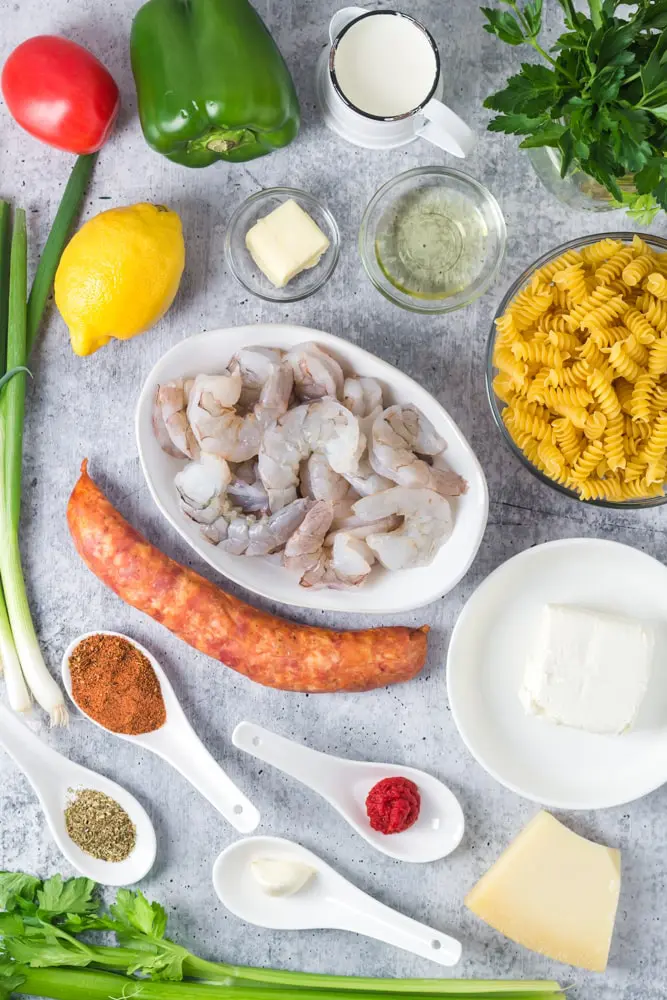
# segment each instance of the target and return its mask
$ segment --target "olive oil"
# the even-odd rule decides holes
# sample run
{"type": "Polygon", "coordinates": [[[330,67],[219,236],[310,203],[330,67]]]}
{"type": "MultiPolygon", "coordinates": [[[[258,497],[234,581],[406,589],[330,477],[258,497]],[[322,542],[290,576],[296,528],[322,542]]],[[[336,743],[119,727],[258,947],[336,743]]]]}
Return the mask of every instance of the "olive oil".
{"type": "Polygon", "coordinates": [[[386,211],[378,224],[375,246],[377,262],[387,279],[403,293],[420,299],[439,299],[459,293],[473,283],[483,268],[488,232],[485,220],[475,205],[464,196],[443,186],[435,185],[417,189],[402,195],[386,211]]]}

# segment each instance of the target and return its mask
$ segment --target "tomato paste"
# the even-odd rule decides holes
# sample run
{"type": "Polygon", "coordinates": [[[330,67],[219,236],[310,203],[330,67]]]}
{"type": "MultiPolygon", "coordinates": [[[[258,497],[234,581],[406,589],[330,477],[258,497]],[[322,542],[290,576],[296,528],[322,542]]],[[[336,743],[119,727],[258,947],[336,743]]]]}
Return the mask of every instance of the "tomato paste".
{"type": "Polygon", "coordinates": [[[386,834],[400,833],[411,827],[416,821],[420,813],[421,800],[418,786],[408,779],[400,777],[384,778],[372,788],[366,800],[366,811],[373,829],[386,834]]]}

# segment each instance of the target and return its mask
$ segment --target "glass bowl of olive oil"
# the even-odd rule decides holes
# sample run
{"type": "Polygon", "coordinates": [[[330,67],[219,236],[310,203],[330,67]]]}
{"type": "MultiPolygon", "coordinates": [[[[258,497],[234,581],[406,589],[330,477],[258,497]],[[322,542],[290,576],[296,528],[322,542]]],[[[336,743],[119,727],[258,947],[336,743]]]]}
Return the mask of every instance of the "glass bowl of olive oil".
{"type": "Polygon", "coordinates": [[[497,201],[488,190],[468,175],[448,168],[435,166],[411,169],[384,184],[370,201],[363,216],[359,237],[360,253],[365,270],[374,286],[389,300],[406,309],[422,313],[447,313],[471,303],[487,289],[496,276],[503,256],[506,239],[505,221],[497,201]]]}

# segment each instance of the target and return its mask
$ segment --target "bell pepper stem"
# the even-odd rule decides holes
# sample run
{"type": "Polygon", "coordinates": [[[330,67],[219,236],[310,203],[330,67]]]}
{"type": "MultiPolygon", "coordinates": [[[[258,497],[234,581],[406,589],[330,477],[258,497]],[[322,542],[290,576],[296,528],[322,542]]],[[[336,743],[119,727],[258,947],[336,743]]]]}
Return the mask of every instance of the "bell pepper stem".
{"type": "Polygon", "coordinates": [[[203,148],[220,153],[226,153],[240,146],[256,142],[255,134],[249,129],[234,130],[230,129],[212,129],[200,137],[188,143],[188,151],[193,151],[203,148]]]}

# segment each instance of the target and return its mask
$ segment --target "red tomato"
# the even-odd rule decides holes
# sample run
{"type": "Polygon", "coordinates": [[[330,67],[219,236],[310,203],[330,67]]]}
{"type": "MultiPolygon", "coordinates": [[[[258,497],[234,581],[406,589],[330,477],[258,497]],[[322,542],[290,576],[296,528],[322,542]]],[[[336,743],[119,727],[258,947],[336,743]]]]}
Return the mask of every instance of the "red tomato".
{"type": "Polygon", "coordinates": [[[44,35],[27,39],[13,51],[4,64],[0,84],[7,107],[19,125],[36,138],[61,150],[79,154],[91,153],[100,149],[112,129],[119,107],[119,90],[113,78],[101,62],[83,47],[63,37],[44,35]]]}

